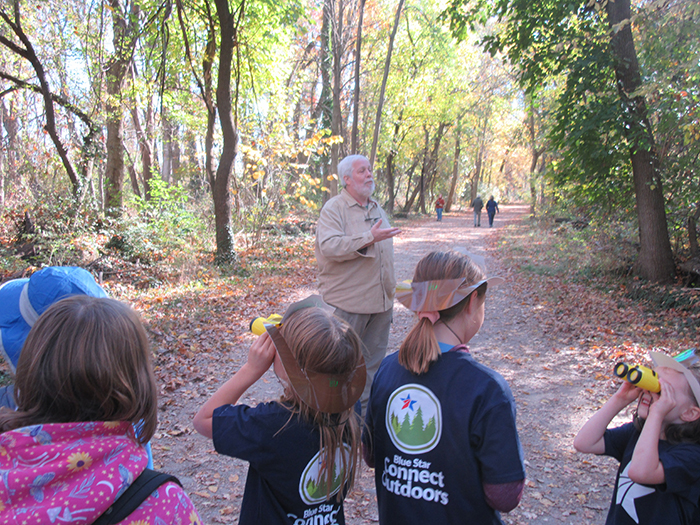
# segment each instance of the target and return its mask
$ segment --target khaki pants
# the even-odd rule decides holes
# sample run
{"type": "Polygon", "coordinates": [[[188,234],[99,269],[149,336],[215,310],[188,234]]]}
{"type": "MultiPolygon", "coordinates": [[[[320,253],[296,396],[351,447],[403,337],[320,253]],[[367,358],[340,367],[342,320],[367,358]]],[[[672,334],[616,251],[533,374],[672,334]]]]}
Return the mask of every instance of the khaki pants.
{"type": "Polygon", "coordinates": [[[387,351],[390,327],[393,316],[393,309],[384,312],[373,314],[357,314],[348,312],[336,307],[335,314],[349,323],[360,337],[363,343],[363,354],[365,361],[367,373],[367,381],[361,397],[362,417],[365,415],[373,379],[387,351]]]}

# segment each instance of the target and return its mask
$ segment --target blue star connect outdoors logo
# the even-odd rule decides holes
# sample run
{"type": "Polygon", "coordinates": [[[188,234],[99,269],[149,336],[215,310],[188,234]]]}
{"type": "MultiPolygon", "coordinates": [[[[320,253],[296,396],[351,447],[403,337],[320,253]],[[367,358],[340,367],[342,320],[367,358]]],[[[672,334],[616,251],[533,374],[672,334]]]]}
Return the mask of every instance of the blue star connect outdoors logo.
{"type": "Polygon", "coordinates": [[[328,465],[325,452],[323,450],[316,454],[308,463],[301,476],[299,486],[299,493],[302,500],[309,505],[314,505],[326,500],[327,495],[330,491],[330,496],[334,495],[340,490],[345,478],[344,469],[344,465],[349,461],[350,455],[350,449],[348,445],[344,443],[344,448],[337,450],[335,457],[334,465],[328,465]],[[327,479],[326,475],[329,466],[331,470],[331,486],[328,491],[327,479]]]}
{"type": "Polygon", "coordinates": [[[396,447],[403,452],[411,454],[420,454],[432,450],[440,440],[442,429],[442,419],[441,406],[437,396],[429,389],[419,384],[407,384],[394,391],[390,396],[386,407],[385,422],[388,434],[396,447]]]}

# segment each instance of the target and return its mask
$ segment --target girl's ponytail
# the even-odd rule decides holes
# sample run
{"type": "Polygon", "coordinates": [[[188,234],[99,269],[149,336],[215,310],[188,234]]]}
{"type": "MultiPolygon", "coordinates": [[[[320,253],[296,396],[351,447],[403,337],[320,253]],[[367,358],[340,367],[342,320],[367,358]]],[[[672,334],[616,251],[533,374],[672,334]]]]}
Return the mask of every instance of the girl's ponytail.
{"type": "Polygon", "coordinates": [[[422,374],[428,371],[430,364],[438,359],[440,355],[440,349],[433,330],[432,322],[427,318],[421,318],[418,322],[411,330],[400,346],[398,358],[399,364],[414,374],[422,374]]]}
{"type": "MultiPolygon", "coordinates": [[[[414,283],[443,280],[464,279],[470,283],[477,283],[485,278],[484,272],[469,257],[453,251],[448,252],[431,252],[420,260],[416,267],[413,279],[414,283]]],[[[433,328],[433,323],[428,317],[421,317],[400,346],[398,360],[403,367],[415,374],[422,374],[427,372],[432,362],[437,361],[441,352],[433,328]]],[[[468,306],[470,295],[456,304],[438,312],[440,321],[447,322],[461,313],[468,306]]],[[[474,291],[481,296],[485,295],[486,283],[474,291]]]]}

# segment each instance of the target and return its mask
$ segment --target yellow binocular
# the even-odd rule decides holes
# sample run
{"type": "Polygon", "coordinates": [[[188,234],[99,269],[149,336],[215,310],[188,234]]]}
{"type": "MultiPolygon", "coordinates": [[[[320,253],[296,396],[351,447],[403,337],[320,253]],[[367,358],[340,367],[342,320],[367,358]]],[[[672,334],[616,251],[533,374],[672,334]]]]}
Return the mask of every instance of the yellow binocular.
{"type": "Polygon", "coordinates": [[[640,365],[631,366],[623,362],[618,362],[614,368],[614,374],[623,379],[644,390],[656,393],[660,392],[660,385],[657,373],[653,370],[647,367],[640,365]]]}
{"type": "Polygon", "coordinates": [[[265,324],[279,325],[282,320],[282,316],[277,314],[271,314],[268,318],[258,317],[252,320],[249,327],[250,331],[254,334],[259,336],[265,333],[265,324]]]}

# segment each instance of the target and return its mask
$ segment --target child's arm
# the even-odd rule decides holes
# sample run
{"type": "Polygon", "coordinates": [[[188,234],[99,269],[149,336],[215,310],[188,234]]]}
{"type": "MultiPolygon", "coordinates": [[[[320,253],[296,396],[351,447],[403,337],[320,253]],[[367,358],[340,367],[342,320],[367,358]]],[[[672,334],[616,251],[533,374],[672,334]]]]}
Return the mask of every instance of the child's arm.
{"type": "Polygon", "coordinates": [[[276,352],[273,342],[268,334],[264,332],[250,348],[247,362],[223,385],[217,391],[200,409],[194,418],[193,424],[197,432],[211,439],[213,432],[212,427],[214,409],[227,404],[236,404],[245,391],[251,386],[269,369],[275,358],[276,352]]]}
{"type": "Polygon", "coordinates": [[[605,451],[604,434],[608,425],[617,414],[637,398],[640,390],[626,380],[614,395],[591,417],[581,429],[574,440],[574,446],[577,451],[584,453],[603,454],[605,451]]]}
{"type": "Polygon", "coordinates": [[[661,390],[659,395],[653,394],[653,400],[649,408],[649,412],[634,450],[629,466],[628,474],[631,480],[637,483],[651,485],[665,483],[665,474],[663,466],[659,459],[658,447],[664,424],[664,417],[676,406],[676,399],[675,390],[671,384],[660,378],[661,390]]]}

